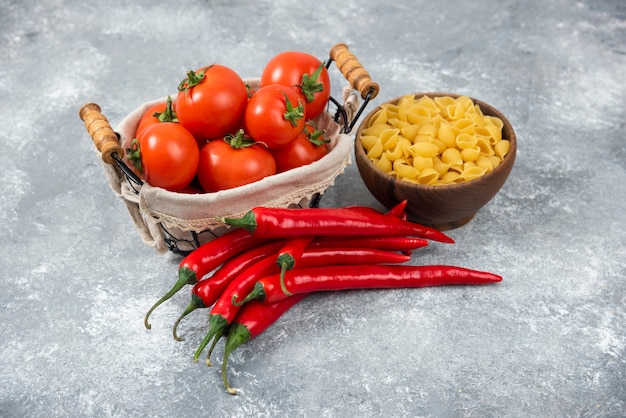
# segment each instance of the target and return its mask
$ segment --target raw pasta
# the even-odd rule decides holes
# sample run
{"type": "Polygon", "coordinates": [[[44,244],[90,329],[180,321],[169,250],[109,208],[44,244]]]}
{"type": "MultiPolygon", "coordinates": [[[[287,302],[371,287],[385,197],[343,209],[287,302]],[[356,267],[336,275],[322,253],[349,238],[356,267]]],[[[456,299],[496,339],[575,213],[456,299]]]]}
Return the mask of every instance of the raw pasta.
{"type": "Polygon", "coordinates": [[[479,106],[466,96],[453,97],[449,96],[436,97],[408,95],[403,97],[395,104],[384,104],[369,121],[368,125],[361,131],[361,142],[369,159],[381,170],[396,178],[419,184],[436,185],[456,183],[473,180],[486,174],[498,166],[510,149],[510,141],[502,137],[503,121],[496,117],[483,114],[479,106]]]}

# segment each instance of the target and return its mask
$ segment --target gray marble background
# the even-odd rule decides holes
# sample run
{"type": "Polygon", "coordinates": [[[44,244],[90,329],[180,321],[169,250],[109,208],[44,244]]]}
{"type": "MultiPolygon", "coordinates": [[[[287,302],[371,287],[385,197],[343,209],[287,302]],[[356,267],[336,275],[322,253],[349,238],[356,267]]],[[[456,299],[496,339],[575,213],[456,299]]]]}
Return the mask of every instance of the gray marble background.
{"type": "MultiPolygon", "coordinates": [[[[0,270],[0,417],[56,417],[231,416],[612,417],[623,416],[626,405],[626,104],[626,3],[620,0],[441,1],[329,1],[303,2],[237,0],[169,2],[140,1],[0,0],[0,270]],[[375,104],[408,92],[441,91],[467,94],[494,105],[511,120],[520,141],[516,166],[504,188],[469,224],[450,233],[458,242],[455,246],[434,245],[414,255],[413,264],[447,263],[502,273],[504,281],[496,286],[316,294],[295,307],[263,335],[236,351],[230,362],[231,383],[242,390],[239,397],[228,396],[220,383],[219,368],[193,362],[192,355],[207,329],[206,313],[191,315],[180,327],[187,340],[178,343],[171,338],[171,325],[189,300],[185,290],[154,313],[151,332],[143,328],[143,314],[174,281],[179,257],[159,254],[143,245],[124,207],[107,186],[98,157],[77,114],[83,103],[97,101],[114,124],[143,102],[172,93],[187,69],[218,61],[233,68],[243,77],[256,77],[267,60],[282,50],[297,49],[325,58],[337,42],[346,42],[382,88],[375,104]]],[[[378,207],[352,164],[322,199],[322,206],[365,204],[378,207]]],[[[218,366],[224,349],[220,344],[214,355],[218,366]]],[[[337,92],[342,82],[333,66],[337,92]]]]}

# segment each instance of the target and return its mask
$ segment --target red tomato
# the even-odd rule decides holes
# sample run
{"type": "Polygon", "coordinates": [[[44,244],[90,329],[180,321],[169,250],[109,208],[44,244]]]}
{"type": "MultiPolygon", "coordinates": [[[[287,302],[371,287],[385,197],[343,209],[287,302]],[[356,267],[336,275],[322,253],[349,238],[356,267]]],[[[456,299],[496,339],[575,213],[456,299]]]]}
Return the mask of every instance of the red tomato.
{"type": "Polygon", "coordinates": [[[244,125],[248,134],[256,141],[264,143],[270,150],[287,145],[297,137],[304,127],[306,116],[303,101],[297,93],[289,87],[277,84],[272,84],[260,88],[250,99],[244,115],[244,125]]]}
{"type": "Polygon", "coordinates": [[[306,53],[294,51],[288,51],[279,54],[272,58],[266,65],[262,73],[260,81],[261,87],[271,84],[280,84],[288,86],[295,86],[294,89],[300,93],[305,98],[305,102],[307,119],[313,119],[321,113],[325,108],[330,97],[331,90],[330,79],[328,71],[322,62],[314,56],[306,53]]]}
{"type": "Polygon", "coordinates": [[[179,84],[179,91],[176,102],[176,111],[179,122],[193,134],[200,141],[216,138],[221,138],[236,131],[242,119],[248,99],[247,89],[243,81],[236,72],[225,66],[216,64],[186,73],[188,77],[179,84]]]}
{"type": "Polygon", "coordinates": [[[236,144],[231,145],[227,140],[216,139],[209,142],[201,149],[197,176],[202,188],[207,192],[214,192],[233,188],[254,182],[276,173],[276,164],[271,153],[262,144],[252,144],[238,148],[236,144]]]}
{"type": "Polygon", "coordinates": [[[150,106],[143,114],[138,124],[135,136],[142,130],[153,124],[163,122],[177,122],[175,111],[175,105],[169,96],[167,101],[150,106]]]}
{"type": "Polygon", "coordinates": [[[328,141],[324,139],[323,134],[307,123],[306,127],[295,140],[286,146],[272,151],[276,162],[277,172],[282,172],[305,165],[312,163],[320,159],[329,152],[328,141]]]}
{"type": "Polygon", "coordinates": [[[186,188],[194,178],[198,167],[199,151],[195,139],[191,133],[178,123],[168,122],[163,122],[146,127],[138,136],[135,144],[131,145],[131,149],[138,153],[129,157],[142,176],[151,186],[160,187],[172,191],[180,191],[186,188]],[[138,167],[137,162],[141,162],[138,167]]]}

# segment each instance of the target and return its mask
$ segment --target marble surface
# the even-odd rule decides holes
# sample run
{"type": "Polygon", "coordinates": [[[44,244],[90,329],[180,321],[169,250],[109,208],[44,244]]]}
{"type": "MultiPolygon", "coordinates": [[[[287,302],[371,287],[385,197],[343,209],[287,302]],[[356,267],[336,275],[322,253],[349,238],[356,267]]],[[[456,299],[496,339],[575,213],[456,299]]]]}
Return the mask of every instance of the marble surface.
{"type": "MultiPolygon", "coordinates": [[[[397,0],[392,2],[319,0],[306,7],[303,2],[253,0],[165,2],[145,1],[0,1],[0,191],[0,281],[0,417],[284,416],[563,417],[623,417],[626,400],[626,4],[621,0],[560,0],[440,2],[397,0]],[[213,369],[191,357],[208,326],[205,312],[192,315],[180,326],[186,341],[173,341],[170,326],[189,300],[184,291],[154,313],[150,332],[143,327],[143,314],[175,280],[178,256],[158,253],[143,245],[124,207],[107,186],[98,157],[77,114],[82,103],[95,101],[114,124],[143,102],[172,93],[187,69],[214,62],[230,66],[244,77],[257,77],[264,63],[276,53],[292,48],[324,58],[337,42],[347,43],[382,88],[374,104],[408,92],[441,91],[472,95],[500,109],[514,125],[519,143],[516,166],[502,190],[469,224],[450,233],[457,245],[433,245],[415,255],[411,264],[445,263],[498,272],[505,278],[500,285],[389,291],[356,291],[315,295],[297,305],[261,336],[233,353],[230,363],[231,383],[242,391],[237,397],[225,393],[218,373],[223,346],[217,346],[213,369]]],[[[352,164],[323,197],[322,206],[365,204],[378,207],[352,164]]]]}

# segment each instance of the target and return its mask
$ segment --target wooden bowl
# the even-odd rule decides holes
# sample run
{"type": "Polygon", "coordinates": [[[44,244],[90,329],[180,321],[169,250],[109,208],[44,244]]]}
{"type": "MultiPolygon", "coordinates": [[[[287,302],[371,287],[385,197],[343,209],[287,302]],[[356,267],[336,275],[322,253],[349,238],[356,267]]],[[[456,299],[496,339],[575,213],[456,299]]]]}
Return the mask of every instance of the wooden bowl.
{"type": "MultiPolygon", "coordinates": [[[[355,136],[355,156],[358,169],[363,180],[368,189],[377,200],[389,209],[404,199],[408,200],[407,215],[412,221],[434,227],[440,230],[450,230],[464,225],[474,217],[478,210],[487,204],[496,194],[507,180],[515,161],[517,145],[515,133],[511,124],[499,111],[486,103],[472,98],[475,104],[479,105],[484,114],[500,118],[503,122],[502,138],[510,140],[510,150],[498,166],[483,176],[472,180],[446,185],[421,185],[397,179],[375,167],[367,156],[360,140],[362,130],[367,127],[372,116],[379,110],[380,106],[370,112],[360,124],[355,136]]],[[[455,94],[430,92],[432,93],[415,93],[416,98],[424,96],[435,97],[446,96],[459,97],[455,94]]],[[[397,103],[401,96],[385,103],[397,103]]]]}

